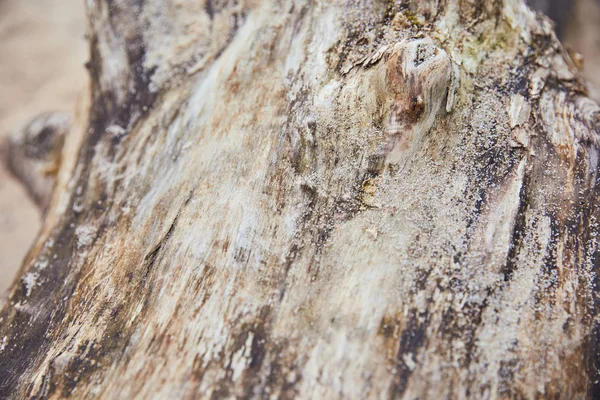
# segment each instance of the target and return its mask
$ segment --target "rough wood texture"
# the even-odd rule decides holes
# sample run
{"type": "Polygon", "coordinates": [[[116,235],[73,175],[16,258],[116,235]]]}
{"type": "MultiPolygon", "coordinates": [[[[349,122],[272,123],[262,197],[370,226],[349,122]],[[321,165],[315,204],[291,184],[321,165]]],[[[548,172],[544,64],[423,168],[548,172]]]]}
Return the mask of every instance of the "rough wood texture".
{"type": "Polygon", "coordinates": [[[598,292],[598,106],[588,98],[575,66],[556,39],[548,20],[529,11],[521,1],[252,1],[89,0],[91,106],[81,114],[66,141],[58,183],[41,231],[1,312],[0,396],[15,398],[207,398],[240,397],[263,398],[592,398],[599,395],[598,292]]]}

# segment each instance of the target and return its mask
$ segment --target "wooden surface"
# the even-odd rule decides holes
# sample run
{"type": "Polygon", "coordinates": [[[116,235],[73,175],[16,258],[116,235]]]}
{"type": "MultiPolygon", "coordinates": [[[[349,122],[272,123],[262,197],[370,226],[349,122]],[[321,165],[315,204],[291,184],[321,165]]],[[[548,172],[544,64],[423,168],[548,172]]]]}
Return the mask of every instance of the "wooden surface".
{"type": "Polygon", "coordinates": [[[593,398],[598,395],[597,256],[598,105],[589,99],[574,64],[555,38],[550,24],[518,2],[414,2],[408,5],[385,2],[317,2],[287,1],[209,2],[107,1],[89,2],[92,89],[90,110],[76,118],[74,134],[67,138],[56,190],[39,236],[1,312],[0,395],[16,398],[205,398],[245,397],[264,398],[593,398]]]}

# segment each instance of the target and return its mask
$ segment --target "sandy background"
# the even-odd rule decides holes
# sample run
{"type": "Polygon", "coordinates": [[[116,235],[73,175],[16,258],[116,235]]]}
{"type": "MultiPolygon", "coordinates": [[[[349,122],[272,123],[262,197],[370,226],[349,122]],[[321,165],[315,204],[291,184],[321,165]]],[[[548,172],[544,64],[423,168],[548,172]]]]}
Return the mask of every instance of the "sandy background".
{"type": "MultiPolygon", "coordinates": [[[[80,91],[84,88],[87,76],[84,66],[88,52],[84,37],[85,29],[83,0],[0,0],[0,138],[42,111],[53,110],[73,110],[80,91]]],[[[11,282],[39,228],[40,220],[39,213],[21,186],[12,179],[4,169],[0,167],[0,291],[4,291],[11,282]]]]}
{"type": "MultiPolygon", "coordinates": [[[[83,66],[88,54],[85,34],[84,0],[0,0],[0,140],[5,135],[40,112],[52,110],[74,111],[79,94],[86,85],[87,74],[83,66]]],[[[39,229],[40,217],[39,213],[22,188],[0,166],[0,293],[10,285],[22,260],[39,229]]],[[[600,3],[596,0],[577,0],[567,18],[563,39],[585,56],[585,75],[593,84],[592,95],[599,100],[600,74],[597,67],[600,61],[600,3]]]]}

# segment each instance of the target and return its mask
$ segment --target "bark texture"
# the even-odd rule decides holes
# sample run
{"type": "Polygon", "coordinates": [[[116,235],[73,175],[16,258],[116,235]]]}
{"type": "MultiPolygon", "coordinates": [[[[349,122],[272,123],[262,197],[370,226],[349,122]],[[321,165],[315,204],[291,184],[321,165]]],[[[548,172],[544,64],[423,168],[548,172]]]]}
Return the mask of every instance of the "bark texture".
{"type": "Polygon", "coordinates": [[[530,11],[521,1],[234,1],[88,0],[91,94],[66,141],[56,185],[41,232],[3,306],[0,317],[0,397],[17,398],[475,398],[592,398],[600,396],[598,310],[598,106],[588,96],[575,65],[558,42],[547,19],[530,11]]]}

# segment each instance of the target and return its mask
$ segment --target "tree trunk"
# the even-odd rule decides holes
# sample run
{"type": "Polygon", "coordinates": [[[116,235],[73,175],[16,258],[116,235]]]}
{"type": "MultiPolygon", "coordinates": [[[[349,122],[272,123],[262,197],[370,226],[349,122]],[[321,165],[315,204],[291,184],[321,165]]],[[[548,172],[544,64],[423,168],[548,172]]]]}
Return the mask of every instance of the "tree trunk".
{"type": "Polygon", "coordinates": [[[599,107],[589,99],[575,65],[558,42],[547,19],[528,10],[520,0],[432,1],[230,1],[90,0],[88,4],[91,79],[90,104],[84,106],[65,142],[55,188],[41,230],[0,313],[0,397],[5,398],[404,398],[592,398],[600,396],[598,309],[598,130],[599,107]]]}

